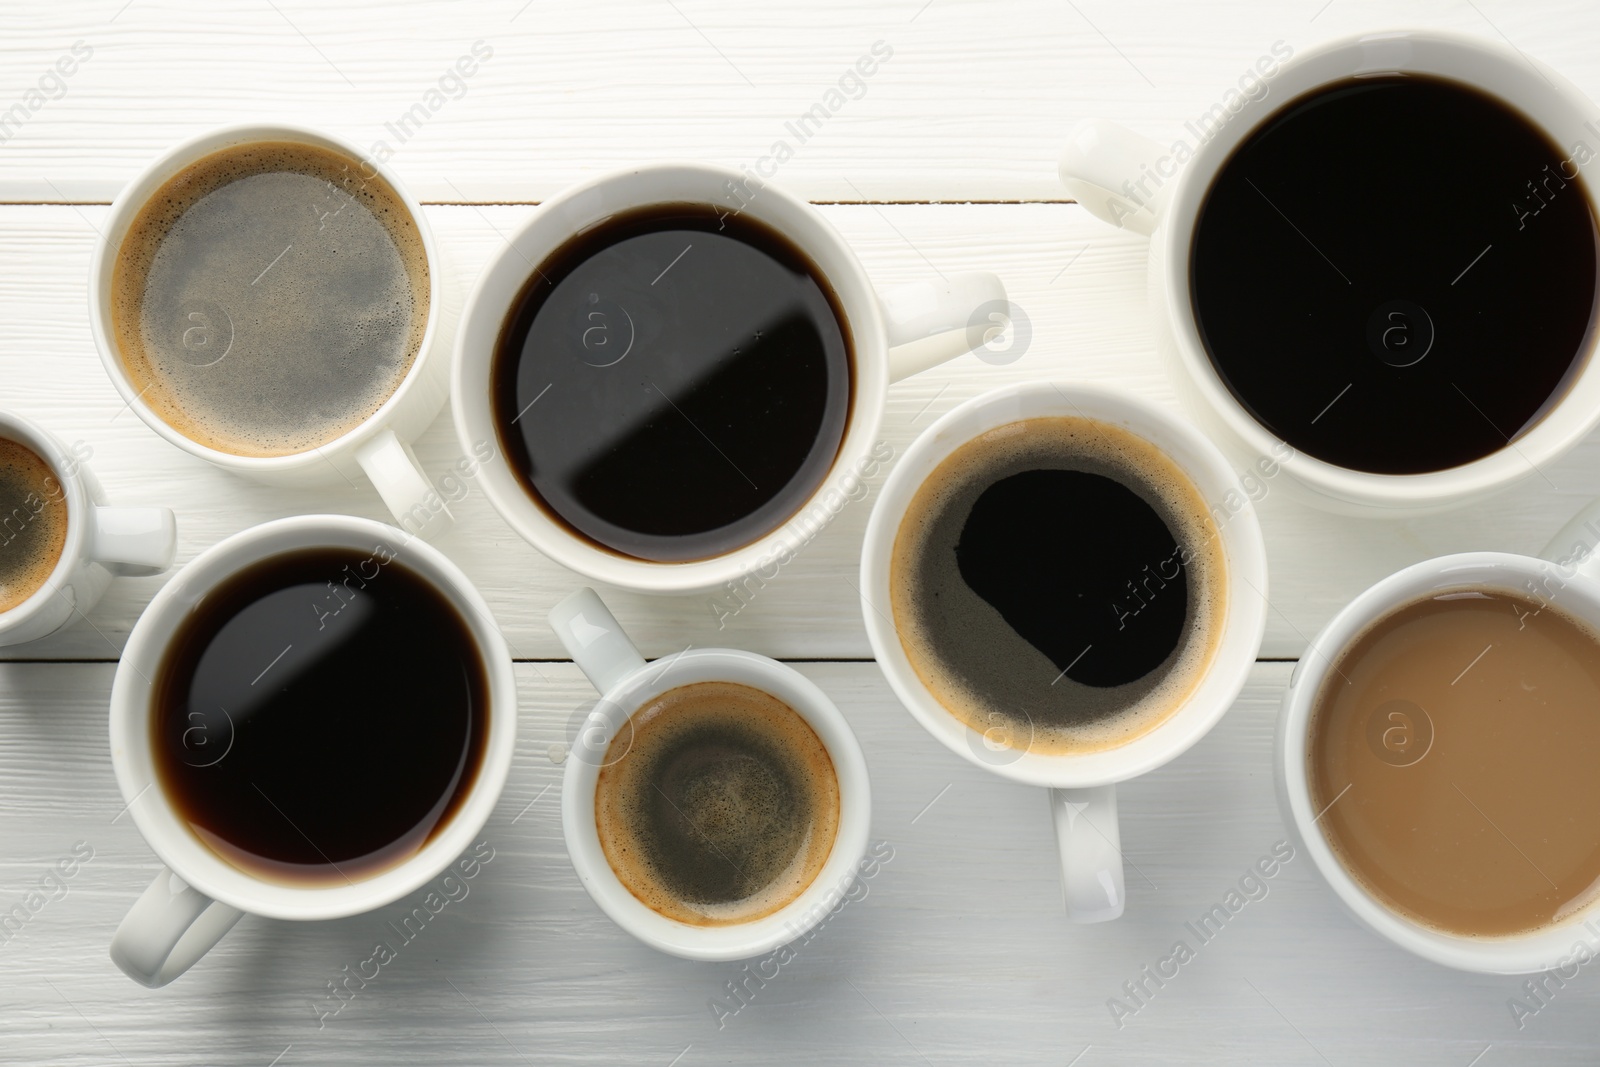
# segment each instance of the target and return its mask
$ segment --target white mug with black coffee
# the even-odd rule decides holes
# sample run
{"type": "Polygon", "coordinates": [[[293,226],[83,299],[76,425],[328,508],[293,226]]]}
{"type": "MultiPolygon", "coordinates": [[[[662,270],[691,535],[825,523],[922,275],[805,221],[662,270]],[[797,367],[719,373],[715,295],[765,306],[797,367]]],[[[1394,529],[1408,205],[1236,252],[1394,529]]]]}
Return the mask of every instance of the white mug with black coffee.
{"type": "Polygon", "coordinates": [[[645,592],[685,592],[710,588],[787,560],[832,513],[822,501],[856,493],[876,439],[891,383],[986,343],[1006,307],[1004,288],[992,273],[955,273],[878,295],[855,254],[815,207],[750,174],[701,163],[655,163],[594,178],[545,201],[487,264],[467,302],[455,352],[452,406],[463,447],[485,440],[498,443],[480,478],[492,503],[512,527],[554,561],[598,580],[645,592]]]}
{"type": "Polygon", "coordinates": [[[435,417],[445,401],[449,341],[441,325],[442,264],[422,210],[389,169],[338,137],[294,125],[260,124],[225,127],[185,142],[160,157],[121,191],[102,228],[90,275],[90,317],[103,365],[126,402],[159,436],[216,465],[263,481],[291,485],[371,481],[402,527],[430,538],[450,526],[451,514],[411,452],[411,443],[435,417]]]}
{"type": "Polygon", "coordinates": [[[176,538],[174,514],[165,507],[105,507],[105,493],[85,461],[92,450],[81,442],[69,449],[33,422],[0,410],[0,646],[19,644],[48,636],[93,609],[115,576],[150,576],[166,570],[174,557],[176,538]]]}
{"type": "Polygon", "coordinates": [[[690,649],[647,664],[598,596],[585,587],[552,608],[548,622],[602,696],[585,715],[566,757],[562,797],[563,832],[574,868],[592,899],[622,928],[660,951],[696,960],[740,960],[767,952],[802,936],[831,912],[851,889],[865,851],[870,820],[870,788],[864,756],[845,718],[821,689],[790,666],[738,649],[690,649]]]}
{"type": "Polygon", "coordinates": [[[1231,92],[1164,145],[1097,118],[1078,124],[1060,161],[1061,180],[1087,210],[1113,224],[1150,234],[1150,294],[1160,347],[1188,404],[1217,440],[1247,456],[1274,456],[1311,503],[1336,511],[1397,516],[1435,511],[1489,495],[1561,455],[1600,424],[1600,361],[1594,360],[1599,204],[1591,171],[1600,149],[1596,109],[1568,79],[1501,43],[1433,30],[1366,32],[1298,53],[1280,41],[1231,92]]]}
{"type": "Polygon", "coordinates": [[[867,527],[861,566],[862,613],[874,654],[893,691],[925,728],[959,756],[1013,780],[1049,787],[1069,919],[1093,923],[1121,916],[1125,898],[1115,784],[1157,768],[1195,744],[1227,711],[1248,677],[1261,641],[1267,608],[1265,548],[1257,518],[1238,477],[1214,445],[1190,425],[1148,404],[1095,386],[1038,382],[1000,389],[966,402],[942,417],[913,443],[884,485],[867,527]]]}

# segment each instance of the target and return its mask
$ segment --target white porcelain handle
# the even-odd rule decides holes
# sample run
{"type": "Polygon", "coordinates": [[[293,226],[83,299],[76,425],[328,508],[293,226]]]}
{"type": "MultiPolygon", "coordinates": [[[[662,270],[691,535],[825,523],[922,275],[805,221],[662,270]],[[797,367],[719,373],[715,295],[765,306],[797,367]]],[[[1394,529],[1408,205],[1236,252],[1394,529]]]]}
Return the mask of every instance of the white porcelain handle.
{"type": "Polygon", "coordinates": [[[1540,554],[1541,558],[1554,562],[1560,562],[1574,567],[1576,572],[1592,580],[1600,581],[1600,532],[1600,500],[1596,500],[1581,509],[1547,544],[1540,554]]]}
{"type": "Polygon", "coordinates": [[[168,868],[163,868],[122,921],[112,939],[110,957],[128,976],[150,988],[164,987],[199,961],[240,919],[244,912],[200,894],[168,868]]]}
{"type": "Polygon", "coordinates": [[[1059,163],[1059,178],[1073,198],[1092,214],[1113,225],[1147,235],[1154,231],[1168,198],[1171,181],[1150,168],[1167,153],[1159,143],[1104,119],[1088,119],[1080,121],[1070,132],[1059,163]]]}
{"type": "Polygon", "coordinates": [[[610,611],[591,588],[584,587],[569,595],[551,610],[546,619],[573,659],[601,694],[608,693],[619,681],[646,665],[645,661],[610,611]]]}
{"type": "Polygon", "coordinates": [[[432,540],[451,527],[454,521],[446,503],[423,471],[410,446],[400,441],[392,430],[385,429],[358,449],[355,457],[403,529],[426,540],[432,540]]]}
{"type": "Polygon", "coordinates": [[[966,272],[931,281],[901,286],[879,297],[887,325],[891,381],[896,382],[979,347],[989,340],[990,317],[985,313],[988,309],[1004,309],[1007,305],[1005,288],[997,276],[987,272],[966,272]]]}
{"type": "Polygon", "coordinates": [[[93,506],[88,555],[116,575],[133,577],[159,574],[168,569],[174,558],[176,542],[175,518],[171,509],[93,506]]]}
{"type": "Polygon", "coordinates": [[[1115,786],[1105,785],[1086,789],[1050,789],[1049,796],[1058,844],[1065,906],[1068,920],[1078,923],[1094,923],[1115,919],[1122,915],[1126,901],[1115,786]]]}

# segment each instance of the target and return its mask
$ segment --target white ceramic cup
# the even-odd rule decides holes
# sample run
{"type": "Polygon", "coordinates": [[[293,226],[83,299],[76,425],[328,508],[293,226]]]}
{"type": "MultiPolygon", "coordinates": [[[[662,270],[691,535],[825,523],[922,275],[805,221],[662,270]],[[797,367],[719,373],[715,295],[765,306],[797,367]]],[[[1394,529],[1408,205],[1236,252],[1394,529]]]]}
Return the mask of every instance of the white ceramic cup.
{"type": "Polygon", "coordinates": [[[400,524],[409,531],[433,539],[454,521],[447,506],[416,459],[410,446],[443,408],[448,387],[448,335],[440,324],[444,265],[420,205],[385,164],[373,161],[356,144],[326,133],[290,123],[233,125],[205,133],[176,146],[149,165],[119,193],[103,223],[91,266],[89,292],[90,323],[104,368],[126,403],[160,436],[188,452],[225,469],[270,484],[297,486],[371,481],[400,524]],[[389,184],[417,225],[430,271],[426,329],[413,365],[390,397],[370,417],[335,440],[303,452],[273,457],[244,456],[213,448],[187,437],[144,402],[125,371],[112,328],[111,304],[113,272],[121,246],[139,212],[164,183],[202,157],[225,148],[255,142],[292,142],[318,146],[359,162],[357,180],[379,176],[389,184]]]}
{"type": "MultiPolygon", "coordinates": [[[[1072,196],[1091,213],[1116,225],[1149,235],[1148,289],[1157,340],[1179,392],[1208,433],[1239,457],[1283,455],[1283,444],[1247,411],[1224,384],[1206,354],[1193,311],[1189,270],[1194,230],[1210,184],[1234,149],[1285,104],[1323,86],[1358,76],[1396,71],[1433,75],[1474,85],[1510,104],[1565,148],[1581,142],[1600,151],[1600,123],[1593,105],[1565,77],[1498,43],[1446,32],[1396,30],[1342,38],[1296,54],[1281,64],[1266,55],[1256,69],[1265,91],[1248,96],[1231,90],[1211,112],[1205,140],[1191,135],[1192,123],[1179,136],[1192,157],[1181,161],[1177,140],[1167,146],[1099,118],[1076,125],[1060,160],[1060,177],[1072,196]]],[[[1559,402],[1511,446],[1459,467],[1420,474],[1385,475],[1342,468],[1301,452],[1281,458],[1288,480],[1309,503],[1336,512],[1400,517],[1438,511],[1487,496],[1562,455],[1600,422],[1600,360],[1594,359],[1595,333],[1586,338],[1582,369],[1559,402]]],[[[1591,210],[1600,215],[1591,175],[1574,194],[1589,197],[1591,210]]]]}
{"type": "Polygon", "coordinates": [[[1292,672],[1277,727],[1275,766],[1278,794],[1285,822],[1344,906],[1362,923],[1402,947],[1426,959],[1463,970],[1499,974],[1533,973],[1568,964],[1576,941],[1593,942],[1593,924],[1600,915],[1600,902],[1595,902],[1560,921],[1528,934],[1489,938],[1454,935],[1426,927],[1389,909],[1352,877],[1330,847],[1316,820],[1322,815],[1313,805],[1308,778],[1310,725],[1318,694],[1341,656],[1368,628],[1402,606],[1453,590],[1491,588],[1554,606],[1600,633],[1600,501],[1585,508],[1552,539],[1539,558],[1501,552],[1469,552],[1440,557],[1411,565],[1374,584],[1339,611],[1315,638],[1292,672]]]}
{"type": "Polygon", "coordinates": [[[853,883],[867,844],[871,813],[869,776],[861,749],[845,718],[820,688],[789,666],[751,652],[729,649],[691,649],[647,664],[595,591],[584,587],[566,598],[549,612],[549,624],[602,697],[584,719],[566,758],[562,798],[563,830],[569,856],[586,891],[616,924],[649,946],[686,959],[709,961],[746,959],[775,949],[806,933],[832,911],[853,883]],[[619,879],[602,850],[595,817],[595,796],[599,773],[607,761],[612,739],[633,713],[660,694],[681,686],[710,681],[733,682],[759,689],[783,701],[810,725],[827,750],[837,776],[840,807],[837,834],[830,854],[813,882],[793,901],[771,914],[741,924],[697,926],[668,918],[641,902],[619,879]]]}
{"type": "MultiPolygon", "coordinates": [[[[104,491],[85,461],[93,450],[81,441],[68,450],[43,429],[23,418],[0,410],[0,437],[21,443],[48,463],[55,483],[47,488],[52,500],[38,500],[37,507],[64,499],[67,511],[67,532],[60,559],[43,585],[19,605],[0,613],[0,646],[14,645],[45,637],[64,627],[75,615],[86,615],[102,597],[114,576],[148,576],[164,572],[172,563],[176,542],[175,520],[171,509],[154,507],[106,507],[104,491]]],[[[0,541],[13,536],[32,515],[0,516],[0,541]]]]}
{"type": "Polygon", "coordinates": [[[1266,613],[1266,553],[1257,517],[1240,480],[1214,445],[1189,424],[1146,403],[1102,388],[1076,384],[1032,383],[998,389],[963,403],[939,419],[912,444],[884,484],[867,526],[861,564],[862,613],[875,657],[895,694],[919,722],[951,751],[1006,778],[1047,788],[1059,847],[1066,912],[1074,922],[1113,920],[1123,913],[1125,894],[1115,784],[1153,770],[1190,748],[1224,715],[1244,685],[1261,643],[1266,613]],[[1216,647],[1199,685],[1156,727],[1118,747],[1085,754],[1048,754],[1010,746],[961,722],[928,690],[910,663],[891,615],[891,564],[895,536],[918,489],[941,462],[979,434],[1020,420],[1056,416],[1080,416],[1115,425],[1155,445],[1183,471],[1210,507],[1221,540],[1226,602],[1216,647]]]}
{"type": "MultiPolygon", "coordinates": [[[[154,598],[134,629],[117,669],[110,698],[110,746],[117,783],[137,827],[165,866],[119,925],[111,945],[111,957],[125,973],[145,986],[162,987],[189,969],[247,912],[277,919],[314,920],[344,917],[379,908],[412,892],[436,876],[474,841],[497,801],[507,776],[515,744],[517,701],[510,652],[486,604],[464,573],[435,548],[390,525],[351,516],[309,515],[270,521],[228,537],[191,560],[154,598]],[[369,552],[383,545],[397,562],[423,577],[454,606],[469,629],[488,678],[488,730],[483,759],[470,792],[451,819],[419,851],[402,863],[342,885],[300,886],[263,880],[223,859],[199,840],[175,809],[157,777],[151,747],[152,684],[178,625],[212,589],[243,568],[283,552],[335,546],[369,552]]],[[[351,679],[352,699],[360,699],[360,678],[351,679]]]]}
{"type": "Polygon", "coordinates": [[[853,490],[876,442],[890,384],[989,341],[1005,305],[1005,290],[996,276],[981,272],[955,274],[877,294],[855,254],[815,207],[754,176],[710,164],[662,162],[611,173],[574,186],[543,203],[489,261],[468,298],[456,344],[452,404],[459,438],[469,451],[475,441],[500,441],[490,381],[494,349],[510,307],[536,266],[569,239],[617,213],[654,204],[694,203],[749,216],[772,227],[800,248],[820,270],[844,311],[853,354],[853,380],[849,419],[835,460],[822,484],[788,521],[743,548],[701,561],[661,563],[623,556],[579,536],[536,505],[499,447],[483,467],[481,481],[490,500],[508,524],[549,558],[593,579],[642,592],[679,593],[709,589],[743,577],[810,538],[790,528],[801,515],[826,522],[835,512],[816,505],[825,495],[853,490]]]}

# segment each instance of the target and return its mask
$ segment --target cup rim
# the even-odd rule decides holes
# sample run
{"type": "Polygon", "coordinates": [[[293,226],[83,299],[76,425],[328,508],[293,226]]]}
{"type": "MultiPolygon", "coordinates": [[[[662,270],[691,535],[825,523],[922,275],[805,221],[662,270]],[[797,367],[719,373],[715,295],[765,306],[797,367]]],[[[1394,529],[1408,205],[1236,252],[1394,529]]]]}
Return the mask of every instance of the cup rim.
{"type": "Polygon", "coordinates": [[[66,454],[55,438],[38,424],[12,411],[0,409],[0,437],[10,437],[40,456],[50,468],[52,476],[62,485],[67,507],[67,531],[59,557],[45,581],[27,598],[12,608],[0,613],[0,633],[9,633],[21,629],[48,610],[48,605],[57,597],[70,597],[69,587],[73,573],[86,556],[87,534],[86,526],[93,503],[80,472],[72,469],[66,454]]]}
{"type": "Polygon", "coordinates": [[[950,750],[976,765],[1013,780],[1046,787],[1084,788],[1120,782],[1151,771],[1190,749],[1224,716],[1246,684],[1265,632],[1267,571],[1264,538],[1251,500],[1220,450],[1193,426],[1142,399],[1089,383],[1045,381],[1004,386],[964,402],[941,417],[908,448],[879,492],[863,542],[860,582],[862,615],[874,656],[896,696],[919,723],[950,750]],[[1223,542],[1227,599],[1214,653],[1197,686],[1157,725],[1119,746],[1086,753],[1046,754],[1025,751],[1010,761],[982,759],[983,735],[954,716],[925,686],[910,663],[893,622],[882,610],[887,607],[892,546],[907,507],[924,479],[923,473],[985,430],[1040,414],[1022,413],[1020,405],[1041,398],[1047,412],[1110,421],[1159,448],[1186,475],[1208,504],[1234,493],[1240,506],[1218,525],[1223,542]],[[1185,454],[1151,440],[1152,432],[1178,444],[1185,454]]]}
{"type": "MultiPolygon", "coordinates": [[[[1287,86],[1286,95],[1255,113],[1247,124],[1226,123],[1213,140],[1202,142],[1191,161],[1178,176],[1151,247],[1160,249],[1161,304],[1173,337],[1175,354],[1202,403],[1253,453],[1267,456],[1281,441],[1245,409],[1220,379],[1201,341],[1190,297],[1189,256],[1199,212],[1220,165],[1243,140],[1295,100],[1357,70],[1295,82],[1294,77],[1341,53],[1363,50],[1377,42],[1398,41],[1438,52],[1388,69],[1416,71],[1467,83],[1506,103],[1557,144],[1561,143],[1548,118],[1559,107],[1594,110],[1580,90],[1567,78],[1535,59],[1513,52],[1491,40],[1450,30],[1400,28],[1346,34],[1306,49],[1283,62],[1272,86],[1287,86]],[[1541,98],[1536,112],[1471,76],[1432,69],[1447,52],[1461,64],[1482,64],[1526,81],[1518,89],[1541,98]]],[[[1281,462],[1296,478],[1333,500],[1400,513],[1433,510],[1498,490],[1528,475],[1534,466],[1565,453],[1600,423],[1600,310],[1596,310],[1580,348],[1581,367],[1559,400],[1521,437],[1479,459],[1455,467],[1413,474],[1384,474],[1341,467],[1297,449],[1281,462]],[[1562,426],[1555,418],[1561,411],[1571,412],[1562,426]]],[[[1575,183],[1600,224],[1600,192],[1591,181],[1575,183]]]]}
{"type": "Polygon", "coordinates": [[[436,547],[389,524],[348,515],[312,514],[278,519],[247,528],[212,545],[188,562],[158,591],[132,630],[113,679],[109,715],[112,764],[119,789],[141,835],[163,864],[204,895],[245,912],[277,919],[318,920],[360,914],[407,896],[446,869],[481,833],[503,790],[514,754],[518,703],[511,653],[486,603],[464,573],[436,547]],[[369,547],[372,542],[396,546],[395,557],[446,597],[470,629],[488,681],[488,727],[482,760],[470,791],[446,826],[409,858],[350,884],[296,885],[256,877],[213,852],[185,827],[164,795],[151,761],[148,728],[151,681],[189,604],[244,567],[283,552],[314,546],[369,547]]]}
{"type": "Polygon", "coordinates": [[[200,458],[247,475],[264,476],[308,469],[325,462],[329,452],[344,452],[366,443],[388,426],[417,386],[430,353],[438,343],[443,267],[435,238],[421,206],[392,169],[344,137],[299,123],[283,121],[253,121],[218,126],[186,139],[161,153],[120,190],[108,211],[91,260],[88,291],[89,317],[97,352],[111,382],[127,404],[158,436],[200,458]],[[203,156],[227,148],[275,139],[327,148],[370,167],[387,183],[416,223],[430,277],[426,325],[410,368],[384,402],[370,416],[335,439],[302,451],[279,456],[245,456],[217,449],[188,437],[143,401],[141,392],[133,389],[125,371],[109,322],[109,280],[129,226],[152,196],[166,181],[203,156]]]}
{"type": "MultiPolygon", "coordinates": [[[[794,900],[768,915],[747,922],[700,927],[662,916],[637,899],[618,877],[603,852],[594,815],[594,797],[601,765],[568,754],[562,780],[562,825],[569,858],[589,895],[618,927],[652,947],[680,958],[704,961],[726,961],[752,958],[791,942],[819,922],[833,904],[828,895],[845,893],[867,848],[871,817],[870,778],[862,749],[845,716],[818,685],[787,664],[744,650],[718,648],[690,650],[639,666],[601,695],[601,700],[632,715],[651,698],[680,686],[710,681],[731,681],[757,688],[783,700],[813,728],[832,759],[839,790],[840,814],[833,847],[815,878],[794,900]]],[[[592,713],[585,723],[600,723],[604,745],[611,740],[610,726],[592,713]]]]}
{"type": "Polygon", "coordinates": [[[783,552],[787,533],[845,481],[873,448],[883,416],[889,382],[887,329],[876,291],[857,256],[834,226],[811,204],[766,180],[751,201],[751,215],[782,232],[812,260],[839,302],[851,344],[853,380],[849,414],[838,451],[819,486],[772,530],[738,549],[704,559],[678,562],[650,561],[617,553],[574,533],[543,510],[508,465],[492,405],[490,381],[495,345],[510,305],[531,273],[559,244],[625,206],[681,202],[683,196],[627,196],[622,204],[598,204],[597,193],[664,176],[704,185],[710,204],[717,190],[752,177],[724,166],[701,161],[665,159],[614,169],[569,186],[541,204],[497,248],[478,275],[464,305],[455,337],[451,374],[451,408],[458,438],[463,450],[480,440],[495,441],[494,458],[485,462],[479,479],[492,505],[506,523],[547,558],[594,581],[652,594],[693,593],[738,580],[783,552]],[[557,227],[560,219],[559,239],[549,240],[543,231],[557,227]],[[772,218],[773,204],[785,221],[772,218]],[[796,234],[796,218],[807,232],[796,234]]]}
{"type": "MultiPolygon", "coordinates": [[[[1431,594],[1465,586],[1517,592],[1511,579],[1536,578],[1560,565],[1536,557],[1497,551],[1477,551],[1446,555],[1414,563],[1374,583],[1339,610],[1312,641],[1306,655],[1299,660],[1282,697],[1275,744],[1275,774],[1279,803],[1286,822],[1344,908],[1370,929],[1419,957],[1459,970],[1495,974],[1524,974],[1547,970],[1572,949],[1575,932],[1600,915],[1600,901],[1592,902],[1564,920],[1520,934],[1484,938],[1448,933],[1398,914],[1362,885],[1338,857],[1315,822],[1307,765],[1312,714],[1321,687],[1332,667],[1360,636],[1393,612],[1431,594]]],[[[1565,582],[1589,600],[1589,623],[1600,622],[1600,584],[1578,573],[1565,582]]]]}

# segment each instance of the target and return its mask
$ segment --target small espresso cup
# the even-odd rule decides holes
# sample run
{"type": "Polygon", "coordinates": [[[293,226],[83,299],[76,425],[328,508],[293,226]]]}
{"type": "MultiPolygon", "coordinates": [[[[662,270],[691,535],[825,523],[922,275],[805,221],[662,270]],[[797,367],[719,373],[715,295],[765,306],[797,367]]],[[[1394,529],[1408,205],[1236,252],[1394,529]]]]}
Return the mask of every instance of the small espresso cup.
{"type": "MultiPolygon", "coordinates": [[[[1194,299],[1196,236],[1214,181],[1237,148],[1295,101],[1324,88],[1364,77],[1403,74],[1473,86],[1511,108],[1577,160],[1560,164],[1566,180],[1592,158],[1599,134],[1593,105],[1566,77],[1498,42],[1438,30],[1394,30],[1340,38],[1297,53],[1280,41],[1220,97],[1164,144],[1102,119],[1083,120],[1072,131],[1060,160],[1060,179],[1088,212],[1118,227],[1149,235],[1148,286],[1157,343],[1182,398],[1210,436],[1239,457],[1278,456],[1292,491],[1312,505],[1337,513],[1404,517],[1436,512],[1489,496],[1565,453],[1600,423],[1600,362],[1593,357],[1596,333],[1592,325],[1574,353],[1573,369],[1524,428],[1496,427],[1494,432],[1514,434],[1507,445],[1471,461],[1416,473],[1376,473],[1337,465],[1300,450],[1283,456],[1284,444],[1234,393],[1209,357],[1194,299]]],[[[1445,338],[1473,330],[1471,321],[1438,321],[1397,292],[1390,295],[1395,311],[1375,296],[1371,322],[1388,321],[1391,329],[1376,328],[1388,355],[1364,350],[1379,344],[1352,332],[1350,344],[1362,346],[1351,358],[1406,366],[1421,359],[1395,348],[1414,337],[1445,338]]],[[[1533,198],[1534,179],[1548,180],[1535,165],[1526,189],[1519,184],[1484,206],[1485,217],[1511,218],[1518,197],[1533,198]]],[[[1586,200],[1591,216],[1600,216],[1592,175],[1562,194],[1586,200]]],[[[1306,401],[1307,417],[1323,418],[1335,400],[1333,391],[1306,401]]],[[[1250,291],[1249,276],[1216,282],[1250,291]]],[[[1294,350],[1293,338],[1284,338],[1285,352],[1294,350]]],[[[1352,144],[1351,154],[1366,150],[1365,144],[1352,144]]],[[[1290,225],[1316,230],[1302,219],[1290,225]]],[[[1473,417],[1463,400],[1463,419],[1473,417]]],[[[1331,269],[1332,286],[1343,288],[1331,269]]]]}
{"type": "MultiPolygon", "coordinates": [[[[832,292],[851,356],[849,405],[842,440],[823,480],[789,517],[740,547],[707,558],[678,562],[652,561],[613,551],[579,534],[526,488],[501,446],[484,465],[481,481],[489,498],[508,524],[549,558],[592,579],[641,592],[669,594],[708,590],[789,557],[834,511],[820,505],[823,498],[856,493],[876,440],[890,384],[990,342],[1007,306],[999,278],[984,272],[952,274],[878,295],[855,253],[815,207],[752,175],[702,162],[659,162],[610,173],[576,185],[543,203],[494,255],[480,275],[464,309],[454,357],[452,406],[461,442],[502,441],[492,384],[495,350],[510,311],[534,272],[572,238],[620,213],[660,206],[686,205],[761,222],[805,254],[832,292]]],[[[630,374],[629,363],[599,373],[630,374]]],[[[652,324],[633,324],[642,339],[652,324]]],[[[525,417],[538,419],[539,409],[529,404],[525,417]]]]}
{"type": "Polygon", "coordinates": [[[562,798],[563,829],[569,855],[582,884],[602,910],[620,927],[655,949],[686,959],[712,961],[745,959],[773,950],[805,934],[834,909],[855,880],[867,843],[870,821],[870,788],[866,764],[858,742],[844,717],[821,689],[789,666],[751,652],[729,649],[691,649],[647,664],[595,592],[584,587],[563,600],[549,613],[549,623],[602,698],[584,717],[566,759],[562,798]],[[706,682],[735,682],[778,698],[806,722],[825,748],[838,781],[838,827],[831,851],[813,879],[793,900],[767,915],[723,925],[694,925],[665,916],[640,900],[620,879],[604,853],[596,821],[596,791],[601,771],[608,763],[612,741],[640,707],[674,688],[706,682]]]}
{"type": "MultiPolygon", "coordinates": [[[[402,527],[430,539],[448,529],[454,518],[417,460],[410,446],[443,408],[448,387],[448,335],[440,320],[445,268],[422,208],[387,165],[373,160],[356,144],[328,133],[292,124],[257,123],[223,127],[182,142],[151,163],[118,194],[100,231],[90,271],[89,306],[91,327],[104,368],[126,403],[152,430],[173,444],[224,469],[270,484],[292,486],[371,482],[402,527]],[[414,221],[423,246],[429,276],[425,328],[416,357],[403,379],[376,411],[332,441],[288,455],[244,456],[198,441],[167,420],[143,398],[125,366],[112,318],[113,278],[133,222],[168,181],[203,158],[221,150],[260,143],[305,144],[357,162],[352,183],[379,179],[388,186],[414,221]]],[[[192,333],[198,345],[231,344],[235,331],[245,329],[224,308],[208,307],[192,310],[186,317],[185,345],[192,333]]],[[[308,227],[317,220],[307,213],[308,227]]]]}
{"type": "MultiPolygon", "coordinates": [[[[245,913],[290,920],[318,920],[351,916],[384,906],[412,892],[441,873],[475,841],[497,801],[507,777],[515,744],[517,701],[510,652],[483,599],[463,573],[436,548],[390,525],[349,516],[309,515],[271,521],[230,536],[192,559],[155,597],[134,628],[118,666],[110,698],[110,744],[117,783],[135,823],[164,866],[124,918],[111,941],[111,957],[127,975],[147,987],[165,986],[198,962],[245,913]],[[186,617],[216,589],[239,572],[275,555],[329,547],[371,553],[375,546],[423,580],[453,607],[468,630],[486,679],[487,726],[477,776],[451,816],[411,855],[374,873],[346,878],[343,884],[301,884],[267,880],[224,859],[188,825],[158,774],[151,727],[158,674],[186,617]]],[[[360,676],[352,675],[350,700],[362,700],[360,676]]],[[[336,744],[338,739],[307,738],[306,744],[336,744]]]]}
{"type": "Polygon", "coordinates": [[[46,579],[27,599],[0,614],[0,646],[19,644],[48,636],[65,626],[75,615],[87,614],[102,597],[114,576],[151,576],[165,571],[172,563],[176,542],[175,519],[169,508],[108,507],[100,484],[86,463],[93,449],[81,441],[69,449],[31,421],[0,410],[0,438],[20,444],[46,462],[50,472],[11,515],[0,515],[0,546],[23,533],[23,526],[40,520],[44,508],[65,507],[65,537],[58,560],[46,579]]]}
{"type": "MultiPolygon", "coordinates": [[[[1075,384],[1034,383],[1001,388],[965,402],[943,416],[912,443],[884,485],[867,526],[861,564],[862,614],[875,657],[894,693],[925,729],[958,756],[1011,780],[1047,787],[1059,850],[1066,914],[1075,923],[1115,920],[1124,911],[1125,891],[1115,784],[1156,769],[1194,745],[1227,711],[1247,680],[1261,642],[1266,614],[1266,555],[1258,519],[1238,477],[1215,446],[1189,424],[1146,403],[1097,387],[1075,384]],[[1031,735],[1017,746],[1013,731],[996,726],[982,733],[960,719],[933,694],[912,663],[892,615],[892,561],[897,534],[919,490],[945,459],[982,434],[1023,420],[1065,416],[1085,418],[1116,427],[1154,446],[1184,475],[1210,510],[1212,535],[1220,540],[1220,583],[1225,600],[1207,657],[1193,683],[1157,723],[1128,741],[1082,753],[1040,751],[1031,735]]],[[[1092,523],[1099,517],[1090,512],[1077,521],[1092,523]]]]}
{"type": "MultiPolygon", "coordinates": [[[[1434,928],[1400,914],[1367,889],[1343,864],[1322,828],[1321,818],[1343,794],[1319,809],[1312,796],[1309,767],[1312,731],[1318,703],[1343,655],[1375,624],[1401,607],[1439,596],[1497,591],[1556,608],[1591,632],[1600,633],[1600,502],[1590,504],[1557,533],[1538,557],[1491,551],[1452,554],[1413,564],[1374,584],[1339,611],[1316,637],[1292,673],[1278,721],[1275,756],[1277,791],[1284,820],[1343,906],[1369,929],[1424,959],[1461,970],[1495,974],[1523,974],[1570,966],[1576,943],[1592,946],[1600,917],[1600,901],[1591,900],[1548,924],[1522,934],[1474,937],[1434,928]]],[[[1429,739],[1420,753],[1389,744],[1388,730],[1381,735],[1388,750],[1379,757],[1399,768],[1424,760],[1442,735],[1440,725],[1431,719],[1427,727],[1399,719],[1397,741],[1419,746],[1418,735],[1429,739]]],[[[1449,796],[1438,801],[1462,805],[1472,801],[1449,796]]]]}

